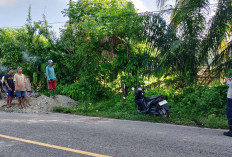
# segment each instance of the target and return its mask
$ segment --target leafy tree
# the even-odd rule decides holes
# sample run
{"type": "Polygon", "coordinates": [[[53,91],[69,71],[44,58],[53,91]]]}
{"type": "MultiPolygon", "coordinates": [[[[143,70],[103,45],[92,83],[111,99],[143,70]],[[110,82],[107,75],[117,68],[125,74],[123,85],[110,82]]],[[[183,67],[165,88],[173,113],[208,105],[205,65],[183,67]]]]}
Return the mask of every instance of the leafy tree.
{"type": "MultiPolygon", "coordinates": [[[[183,86],[197,82],[198,75],[197,75],[202,66],[208,66],[212,69],[216,76],[220,76],[221,72],[226,71],[229,67],[231,53],[230,44],[230,27],[231,12],[232,10],[230,1],[224,0],[219,0],[216,13],[210,20],[207,13],[210,8],[209,0],[190,1],[188,0],[177,0],[175,7],[172,13],[170,24],[166,24],[164,20],[160,19],[158,15],[148,15],[146,22],[147,24],[145,28],[151,32],[148,36],[152,41],[148,41],[154,44],[154,48],[158,48],[159,53],[157,56],[162,62],[162,67],[164,72],[178,76],[181,81],[183,86]],[[211,23],[207,24],[208,19],[211,23]]],[[[159,3],[161,7],[165,4],[166,0],[160,0],[159,3]]]]}
{"type": "Polygon", "coordinates": [[[129,86],[135,86],[139,81],[139,77],[141,74],[138,65],[138,49],[135,48],[139,41],[137,32],[141,31],[141,27],[143,19],[137,15],[136,11],[133,4],[125,0],[115,1],[117,0],[101,0],[103,1],[95,0],[80,0],[73,3],[70,8],[63,11],[64,14],[72,19],[72,25],[69,25],[63,32],[59,44],[61,48],[65,52],[76,59],[74,63],[78,80],[80,80],[80,85],[84,80],[86,87],[83,88],[88,89],[88,86],[95,87],[95,86],[102,92],[100,89],[102,84],[105,89],[110,85],[111,87],[114,81],[121,77],[121,81],[125,82],[129,86]],[[89,85],[86,83],[89,82],[89,85]]]}

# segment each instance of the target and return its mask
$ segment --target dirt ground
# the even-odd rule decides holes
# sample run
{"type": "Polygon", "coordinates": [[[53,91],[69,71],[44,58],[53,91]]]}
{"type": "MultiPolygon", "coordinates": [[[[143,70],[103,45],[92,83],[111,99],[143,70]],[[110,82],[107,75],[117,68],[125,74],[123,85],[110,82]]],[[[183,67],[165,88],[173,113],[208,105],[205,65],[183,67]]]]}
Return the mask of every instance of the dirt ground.
{"type": "Polygon", "coordinates": [[[1,100],[0,101],[0,110],[3,111],[9,112],[28,113],[47,113],[52,111],[53,107],[57,106],[72,107],[78,104],[77,103],[77,102],[66,96],[61,95],[57,95],[55,98],[51,98],[44,95],[43,95],[35,97],[35,96],[30,97],[26,97],[25,105],[26,105],[24,109],[20,109],[16,98],[14,98],[12,103],[12,107],[8,108],[7,109],[6,98],[4,98],[1,100]]]}

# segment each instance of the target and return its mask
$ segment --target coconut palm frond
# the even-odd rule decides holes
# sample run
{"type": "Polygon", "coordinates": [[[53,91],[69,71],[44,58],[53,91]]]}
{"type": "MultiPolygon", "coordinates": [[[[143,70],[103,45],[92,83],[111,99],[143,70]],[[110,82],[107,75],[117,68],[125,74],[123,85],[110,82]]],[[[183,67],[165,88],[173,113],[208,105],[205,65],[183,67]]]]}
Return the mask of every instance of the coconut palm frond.
{"type": "Polygon", "coordinates": [[[216,13],[212,19],[211,18],[210,24],[211,24],[208,30],[207,31],[207,35],[203,42],[202,49],[202,54],[204,58],[208,56],[209,54],[209,52],[213,54],[215,56],[219,55],[224,48],[223,47],[223,42],[230,40],[231,22],[232,16],[232,7],[231,2],[229,3],[224,2],[226,1],[221,1],[218,5],[218,7],[216,13]]]}
{"type": "Polygon", "coordinates": [[[222,73],[227,71],[228,69],[229,71],[231,60],[232,62],[232,41],[231,41],[227,44],[228,46],[220,53],[216,54],[211,64],[213,68],[213,72],[216,74],[220,75],[222,73]]]}

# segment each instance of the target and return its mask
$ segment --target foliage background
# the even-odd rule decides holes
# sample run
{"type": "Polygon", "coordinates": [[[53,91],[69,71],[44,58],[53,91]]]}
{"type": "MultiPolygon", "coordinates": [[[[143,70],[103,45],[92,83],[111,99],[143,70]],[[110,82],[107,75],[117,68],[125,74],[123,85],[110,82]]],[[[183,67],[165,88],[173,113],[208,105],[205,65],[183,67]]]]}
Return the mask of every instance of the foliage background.
{"type": "MultiPolygon", "coordinates": [[[[231,36],[232,2],[228,0],[218,0],[217,9],[214,16],[210,17],[208,13],[211,5],[208,0],[191,1],[187,0],[177,0],[175,8],[170,10],[171,19],[167,20],[164,16],[165,11],[158,13],[146,13],[138,14],[133,4],[125,0],[80,0],[70,4],[69,8],[64,9],[62,13],[70,19],[58,35],[52,31],[52,27],[48,23],[44,14],[40,22],[33,22],[31,15],[31,8],[29,7],[27,22],[23,28],[14,28],[0,29],[0,67],[4,71],[8,67],[22,66],[26,75],[30,76],[34,89],[46,93],[46,78],[44,74],[48,59],[53,59],[55,63],[56,74],[58,78],[58,93],[67,95],[83,104],[77,110],[92,113],[94,109],[112,113],[121,109],[130,111],[130,114],[134,114],[134,97],[131,88],[144,85],[148,87],[148,95],[164,94],[172,107],[172,115],[198,123],[204,119],[222,119],[224,127],[224,112],[227,88],[224,84],[223,77],[230,69],[231,57],[231,36]],[[126,83],[127,97],[127,103],[122,106],[121,97],[121,83],[126,83]],[[90,104],[99,103],[95,107],[90,104]]],[[[161,7],[165,4],[165,0],[160,0],[161,7]]],[[[232,75],[228,73],[227,78],[232,75]]]]}

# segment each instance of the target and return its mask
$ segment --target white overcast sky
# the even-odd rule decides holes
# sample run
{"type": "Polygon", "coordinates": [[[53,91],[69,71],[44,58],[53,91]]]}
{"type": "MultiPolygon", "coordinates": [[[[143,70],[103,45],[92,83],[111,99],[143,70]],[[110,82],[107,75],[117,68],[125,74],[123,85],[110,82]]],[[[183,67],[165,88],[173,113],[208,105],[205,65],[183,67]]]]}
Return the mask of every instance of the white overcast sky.
{"type": "MultiPolygon", "coordinates": [[[[46,16],[49,23],[60,22],[67,21],[67,18],[62,15],[61,11],[66,8],[68,7],[69,0],[0,0],[0,28],[7,27],[21,26],[25,24],[28,12],[29,5],[31,5],[32,11],[32,17],[34,21],[37,21],[42,20],[42,15],[44,12],[46,16]]],[[[144,12],[148,11],[157,10],[156,3],[157,0],[131,0],[135,5],[136,9],[138,9],[138,12],[144,12]]],[[[54,30],[58,31],[62,24],[53,24],[53,26],[54,30]]]]}
{"type": "MultiPolygon", "coordinates": [[[[59,22],[63,22],[67,21],[67,17],[63,17],[63,16],[61,12],[62,10],[68,7],[69,0],[0,0],[0,28],[6,27],[23,26],[26,22],[28,11],[29,5],[31,5],[32,11],[32,15],[33,21],[37,21],[42,20],[42,14],[45,14],[47,19],[49,23],[59,22]]],[[[157,0],[129,0],[133,2],[138,12],[142,12],[159,10],[157,7],[157,0]]],[[[53,28],[55,31],[59,31],[59,29],[64,24],[52,24],[53,28]]],[[[166,4],[165,6],[170,7],[169,5],[174,5],[175,0],[169,0],[166,4]]],[[[217,0],[210,0],[210,2],[217,2],[217,0]]]]}

